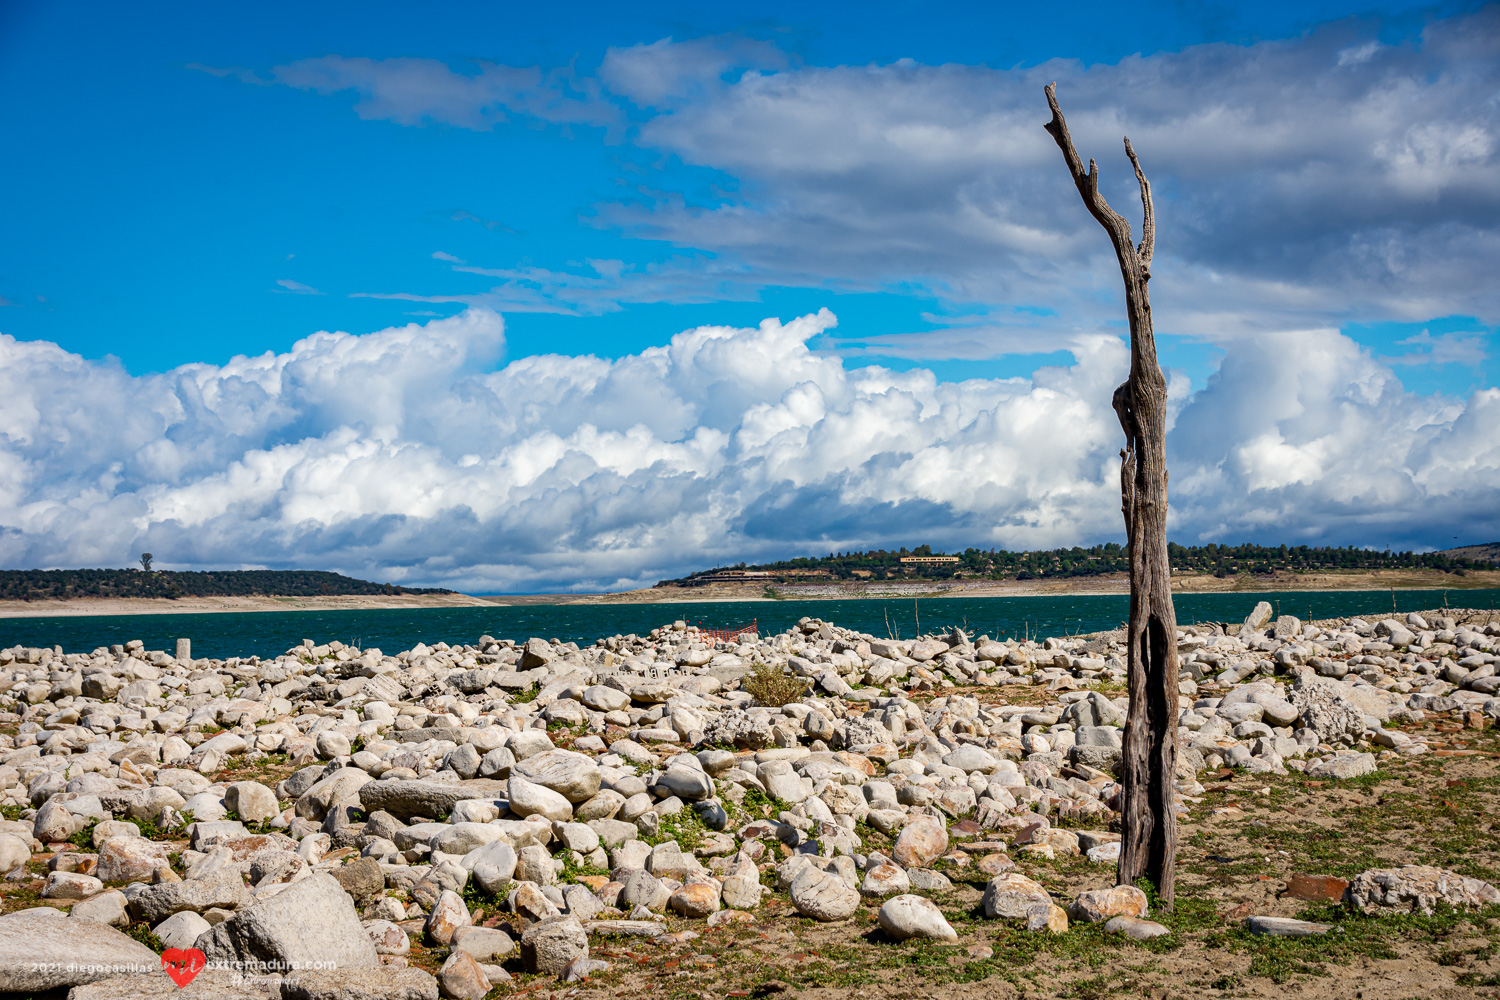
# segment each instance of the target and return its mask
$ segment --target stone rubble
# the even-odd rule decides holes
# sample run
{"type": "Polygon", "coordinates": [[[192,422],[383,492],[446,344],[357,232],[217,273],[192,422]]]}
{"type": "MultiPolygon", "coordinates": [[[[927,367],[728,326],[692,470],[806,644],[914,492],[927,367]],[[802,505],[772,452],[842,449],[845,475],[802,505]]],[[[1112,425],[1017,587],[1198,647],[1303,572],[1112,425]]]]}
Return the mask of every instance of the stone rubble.
{"type": "MultiPolygon", "coordinates": [[[[0,822],[0,869],[21,878],[34,853],[51,856],[41,895],[73,908],[71,918],[49,905],[0,918],[0,991],[37,989],[6,944],[22,927],[71,932],[102,957],[145,951],[115,928],[144,920],[166,946],[203,949],[211,961],[285,964],[335,960],[352,995],[389,972],[392,995],[484,996],[516,958],[526,970],[572,982],[608,967],[588,954],[591,937],[664,935],[666,914],[716,925],[747,918],[774,884],[802,915],[821,921],[847,921],[865,901],[889,936],[953,940],[953,929],[927,897],[951,886],[935,865],[969,869],[984,881],[983,914],[1065,934],[1070,918],[1138,938],[1165,934],[1134,887],[1088,891],[1059,907],[1045,888],[1013,869],[1012,855],[1081,856],[1104,867],[1118,859],[1117,819],[1125,668],[1121,634],[1001,641],[955,631],[911,640],[882,639],[809,618],[780,635],[719,641],[681,623],[583,645],[540,640],[421,645],[397,654],[308,640],[277,658],[186,659],[133,642],[82,653],[19,647],[0,650],[0,721],[19,730],[0,739],[0,802],[24,818],[0,822]],[[742,682],[758,663],[783,668],[809,684],[808,694],[784,706],[758,705],[742,682]],[[414,939],[448,956],[436,977],[406,966],[414,939]],[[1023,704],[993,705],[957,690],[999,686],[1030,691],[1023,704]],[[275,787],[254,777],[261,764],[295,766],[275,787]],[[866,825],[891,838],[888,856],[860,836],[866,825]]],[[[1180,629],[1178,794],[1183,810],[1205,793],[1198,775],[1220,767],[1348,781],[1429,746],[1389,725],[1437,714],[1500,719],[1500,621],[1473,627],[1435,616],[1305,623],[1261,605],[1242,626],[1202,625],[1180,629]]],[[[1495,888],[1435,868],[1367,871],[1348,886],[1346,900],[1374,911],[1500,902],[1495,888]]],[[[1310,933],[1276,918],[1251,918],[1255,933],[1310,933]]]]}
{"type": "Polygon", "coordinates": [[[1377,912],[1382,909],[1431,915],[1439,904],[1459,909],[1471,909],[1500,903],[1500,890],[1491,884],[1446,870],[1428,866],[1409,865],[1396,869],[1375,869],[1366,871],[1355,877],[1344,891],[1343,901],[1369,912],[1377,912]]]}

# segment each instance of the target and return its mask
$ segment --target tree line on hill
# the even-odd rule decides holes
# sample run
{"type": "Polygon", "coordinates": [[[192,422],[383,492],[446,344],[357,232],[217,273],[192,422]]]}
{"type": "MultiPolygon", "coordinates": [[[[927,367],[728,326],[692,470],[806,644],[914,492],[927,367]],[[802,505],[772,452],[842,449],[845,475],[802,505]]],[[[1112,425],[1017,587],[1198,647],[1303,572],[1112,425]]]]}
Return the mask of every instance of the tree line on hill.
{"type": "Polygon", "coordinates": [[[327,571],[297,570],[175,571],[146,571],[139,569],[69,569],[65,570],[0,570],[0,599],[25,601],[90,597],[163,598],[204,597],[297,597],[367,595],[439,594],[453,593],[444,589],[407,587],[363,581],[327,571]]]}
{"type": "MultiPolygon", "coordinates": [[[[1019,552],[970,548],[951,554],[936,552],[928,545],[892,550],[834,553],[821,557],[804,557],[754,565],[741,564],[696,572],[680,579],[664,581],[657,586],[693,586],[712,576],[751,573],[785,574],[786,579],[806,579],[810,574],[840,580],[960,579],[1033,579],[1105,575],[1129,572],[1128,555],[1122,544],[1108,543],[1102,545],[1019,552]],[[905,562],[901,560],[946,557],[950,562],[905,562]]],[[[1168,544],[1172,572],[1211,574],[1221,578],[1243,575],[1267,576],[1279,571],[1299,573],[1386,569],[1428,569],[1463,575],[1467,570],[1492,569],[1492,563],[1438,552],[1421,553],[1348,547],[1266,546],[1252,544],[1187,546],[1168,544]]]]}

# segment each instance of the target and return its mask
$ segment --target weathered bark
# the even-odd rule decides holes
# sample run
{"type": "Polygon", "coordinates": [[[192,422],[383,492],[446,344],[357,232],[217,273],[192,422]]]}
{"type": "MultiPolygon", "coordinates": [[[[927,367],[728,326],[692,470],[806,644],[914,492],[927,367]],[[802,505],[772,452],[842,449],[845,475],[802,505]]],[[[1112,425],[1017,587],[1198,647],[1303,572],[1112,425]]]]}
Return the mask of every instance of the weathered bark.
{"type": "Polygon", "coordinates": [[[1085,172],[1051,85],[1045,88],[1053,119],[1045,126],[1059,145],[1085,206],[1111,237],[1123,279],[1130,330],[1131,360],[1128,380],[1116,389],[1112,402],[1126,437],[1121,474],[1122,503],[1130,562],[1131,601],[1128,628],[1129,714],[1125,729],[1122,768],[1122,841],[1117,880],[1125,885],[1144,875],[1156,885],[1163,907],[1172,909],[1178,832],[1173,797],[1175,773],[1179,667],[1166,531],[1168,473],[1165,459],[1166,383],[1157,359],[1148,293],[1154,238],[1154,212],[1150,187],[1128,138],[1123,143],[1139,184],[1144,213],[1141,243],[1133,244],[1130,224],[1108,205],[1099,190],[1097,167],[1091,158],[1085,172]]]}

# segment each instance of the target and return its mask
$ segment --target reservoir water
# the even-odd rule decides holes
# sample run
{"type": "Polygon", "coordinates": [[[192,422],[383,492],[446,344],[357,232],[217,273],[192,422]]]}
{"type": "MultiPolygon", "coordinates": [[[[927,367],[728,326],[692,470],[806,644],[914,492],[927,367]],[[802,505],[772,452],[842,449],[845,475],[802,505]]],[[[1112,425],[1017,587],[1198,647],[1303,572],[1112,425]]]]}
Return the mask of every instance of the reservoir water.
{"type": "MultiPolygon", "coordinates": [[[[912,637],[956,625],[997,638],[1075,634],[1118,628],[1128,614],[1129,598],[1122,595],[1075,595],[1071,596],[911,599],[873,599],[694,603],[497,606],[456,608],[0,618],[0,646],[62,646],[65,652],[87,652],[97,647],[139,639],[150,649],[172,650],[177,637],[191,638],[194,657],[277,656],[308,637],[320,643],[335,640],[394,653],[422,642],[472,643],[483,634],[522,641],[533,636],[589,644],[596,639],[624,633],[642,634],[678,619],[709,628],[735,628],[757,622],[762,635],[783,631],[807,615],[881,637],[912,637]]],[[[1240,622],[1260,600],[1269,601],[1278,613],[1310,618],[1389,616],[1394,606],[1403,612],[1444,607],[1500,609],[1500,590],[1408,591],[1368,591],[1187,594],[1174,597],[1179,623],[1240,622]]]]}

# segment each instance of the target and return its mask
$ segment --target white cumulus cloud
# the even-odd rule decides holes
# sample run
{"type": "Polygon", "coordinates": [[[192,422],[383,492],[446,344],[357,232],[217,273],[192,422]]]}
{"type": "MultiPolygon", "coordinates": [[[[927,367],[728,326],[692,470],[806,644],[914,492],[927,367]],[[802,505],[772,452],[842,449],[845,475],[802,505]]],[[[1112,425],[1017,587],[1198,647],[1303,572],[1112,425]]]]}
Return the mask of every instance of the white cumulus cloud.
{"type": "MultiPolygon", "coordinates": [[[[440,584],[473,591],[606,588],[648,582],[713,563],[872,545],[1050,547],[1119,537],[1117,427],[1108,399],[1128,364],[1123,343],[1109,336],[1079,336],[1069,346],[1074,360],[1024,379],[940,381],[930,371],[856,367],[806,345],[836,322],[828,311],[751,328],[701,327],[619,360],[559,355],[530,356],[496,367],[505,342],[499,315],[475,308],[456,317],[365,334],[316,333],[286,352],[135,377],[115,363],[88,361],[48,343],[0,338],[0,564],[14,566],[124,565],[149,550],[163,567],[322,566],[381,581],[440,584]]],[[[1232,343],[1216,375],[1198,392],[1174,378],[1171,438],[1173,537],[1184,542],[1242,539],[1411,544],[1500,534],[1500,389],[1462,399],[1406,393],[1387,365],[1335,330],[1309,330],[1232,343]]]]}

